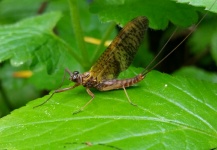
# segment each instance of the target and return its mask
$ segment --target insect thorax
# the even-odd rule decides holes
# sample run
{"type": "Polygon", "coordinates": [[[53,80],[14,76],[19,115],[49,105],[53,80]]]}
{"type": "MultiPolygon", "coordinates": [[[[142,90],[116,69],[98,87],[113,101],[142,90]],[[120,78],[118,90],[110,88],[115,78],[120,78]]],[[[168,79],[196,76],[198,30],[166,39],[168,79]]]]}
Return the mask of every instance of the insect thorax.
{"type": "Polygon", "coordinates": [[[96,79],[96,78],[93,77],[90,72],[86,72],[82,74],[81,75],[82,81],[82,85],[85,87],[89,88],[93,88],[96,87],[96,86],[98,83],[96,79]]]}

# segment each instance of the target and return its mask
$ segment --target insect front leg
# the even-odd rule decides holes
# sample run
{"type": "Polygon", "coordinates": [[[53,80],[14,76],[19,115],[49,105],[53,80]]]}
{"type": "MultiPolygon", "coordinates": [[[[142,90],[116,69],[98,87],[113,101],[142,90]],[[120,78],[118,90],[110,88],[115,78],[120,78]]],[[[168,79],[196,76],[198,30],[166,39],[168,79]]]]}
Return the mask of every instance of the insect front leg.
{"type": "Polygon", "coordinates": [[[92,97],[85,105],[78,110],[74,112],[73,111],[73,115],[78,113],[84,110],[84,108],[92,102],[94,98],[94,94],[91,92],[89,88],[86,88],[87,93],[92,97]]]}
{"type": "Polygon", "coordinates": [[[56,90],[52,93],[48,99],[40,104],[33,107],[34,108],[38,107],[43,105],[50,100],[55,93],[59,93],[62,92],[73,89],[74,88],[78,86],[80,84],[75,84],[75,85],[70,87],[56,90]]]}

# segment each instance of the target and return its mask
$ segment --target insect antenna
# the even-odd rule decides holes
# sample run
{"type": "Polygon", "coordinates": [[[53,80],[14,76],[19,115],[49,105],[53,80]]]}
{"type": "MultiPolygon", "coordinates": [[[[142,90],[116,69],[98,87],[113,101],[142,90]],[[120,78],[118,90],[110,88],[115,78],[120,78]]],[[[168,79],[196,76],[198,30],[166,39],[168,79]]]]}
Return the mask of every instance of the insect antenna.
{"type": "Polygon", "coordinates": [[[168,44],[172,38],[175,34],[178,28],[177,26],[176,28],[173,32],[172,34],[163,46],[157,54],[145,68],[142,72],[143,75],[145,75],[149,72],[156,67],[156,64],[153,68],[152,66],[151,69],[148,69],[158,57],[163,51],[164,49],[168,44]]]}
{"type": "MultiPolygon", "coordinates": [[[[168,43],[172,38],[176,32],[177,30],[177,28],[175,29],[170,37],[158,53],[145,69],[140,73],[144,76],[155,68],[160,64],[167,58],[176,50],[177,50],[177,48],[183,44],[188,38],[196,29],[199,25],[204,19],[207,15],[208,15],[209,11],[207,11],[198,22],[197,24],[193,26],[192,30],[190,30],[190,31],[184,39],[175,47],[165,56],[158,62],[152,67],[149,69],[148,69],[151,65],[154,62],[164,49],[168,43]]],[[[215,0],[215,1],[211,6],[209,9],[210,11],[212,7],[213,7],[217,0],[215,0]]]]}

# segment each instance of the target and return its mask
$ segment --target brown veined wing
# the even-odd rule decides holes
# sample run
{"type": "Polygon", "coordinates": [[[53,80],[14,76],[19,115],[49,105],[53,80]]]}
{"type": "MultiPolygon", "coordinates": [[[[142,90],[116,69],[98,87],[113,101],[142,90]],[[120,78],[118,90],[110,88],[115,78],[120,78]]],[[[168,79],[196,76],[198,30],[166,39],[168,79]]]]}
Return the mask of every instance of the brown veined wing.
{"type": "Polygon", "coordinates": [[[104,80],[117,78],[120,73],[128,68],[132,62],[143,39],[144,37],[145,31],[147,30],[148,26],[148,21],[146,17],[141,16],[136,18],[131,21],[124,27],[113,41],[104,52],[97,61],[91,68],[89,72],[93,75],[92,76],[96,77],[97,81],[101,81],[104,80]]]}

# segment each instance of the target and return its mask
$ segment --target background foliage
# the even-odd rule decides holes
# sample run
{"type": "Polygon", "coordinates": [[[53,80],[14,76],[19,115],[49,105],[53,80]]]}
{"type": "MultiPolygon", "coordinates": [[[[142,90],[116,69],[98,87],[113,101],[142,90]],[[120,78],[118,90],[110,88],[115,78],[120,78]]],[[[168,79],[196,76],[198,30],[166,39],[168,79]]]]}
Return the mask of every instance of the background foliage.
{"type": "MultiPolygon", "coordinates": [[[[63,149],[94,149],[98,148],[109,149],[175,149],[211,149],[217,147],[217,125],[216,121],[217,111],[216,63],[217,59],[217,30],[216,20],[217,4],[212,0],[203,0],[199,2],[188,0],[183,1],[157,0],[148,1],[140,0],[101,1],[97,0],[93,2],[72,0],[66,1],[56,0],[48,1],[40,0],[36,1],[26,0],[20,0],[18,4],[15,0],[1,0],[0,5],[0,106],[0,116],[10,114],[0,119],[0,149],[40,149],[56,148],[63,149]],[[121,26],[137,16],[147,16],[150,22],[150,29],[130,69],[121,74],[120,78],[132,77],[143,70],[134,67],[145,67],[162,47],[171,34],[175,26],[179,26],[178,31],[155,63],[163,57],[194,28],[194,24],[205,14],[204,7],[209,12],[192,36],[164,62],[158,66],[157,70],[170,73],[175,71],[173,76],[153,71],[148,74],[144,81],[127,90],[131,100],[139,106],[135,108],[129,104],[123,91],[119,90],[106,92],[100,92],[93,90],[96,98],[83,112],[76,115],[71,114],[85,104],[90,98],[83,87],[79,87],[70,91],[57,94],[47,103],[39,108],[32,109],[49,97],[41,95],[47,94],[47,90],[57,89],[62,79],[65,67],[71,70],[87,71],[105,49],[103,41],[112,40],[116,34],[114,27],[116,22],[121,26]],[[90,37],[101,39],[101,44],[97,45],[83,41],[83,37],[90,37]],[[43,97],[31,102],[24,106],[27,102],[37,97],[43,97]],[[163,31],[156,31],[160,29],[167,29],[163,31]],[[19,109],[9,113],[18,107],[19,109]]],[[[70,83],[65,83],[65,87],[70,83]]]]}

